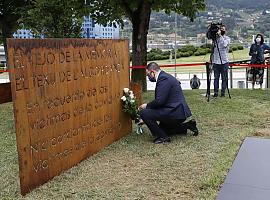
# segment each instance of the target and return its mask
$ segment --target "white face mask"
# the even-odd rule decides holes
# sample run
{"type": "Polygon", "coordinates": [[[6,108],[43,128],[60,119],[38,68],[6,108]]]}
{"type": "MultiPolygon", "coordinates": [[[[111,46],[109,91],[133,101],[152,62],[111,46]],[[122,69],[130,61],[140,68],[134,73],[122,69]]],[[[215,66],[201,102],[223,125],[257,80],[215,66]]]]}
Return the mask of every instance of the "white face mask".
{"type": "Polygon", "coordinates": [[[260,43],[261,42],[261,38],[256,38],[256,43],[260,43]]]}

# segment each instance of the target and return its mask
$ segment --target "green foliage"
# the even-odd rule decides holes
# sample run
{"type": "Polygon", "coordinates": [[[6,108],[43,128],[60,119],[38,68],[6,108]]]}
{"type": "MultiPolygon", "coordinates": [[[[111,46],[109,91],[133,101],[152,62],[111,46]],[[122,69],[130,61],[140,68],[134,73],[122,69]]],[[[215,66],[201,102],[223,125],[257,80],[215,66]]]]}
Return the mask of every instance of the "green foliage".
{"type": "Polygon", "coordinates": [[[193,45],[186,45],[177,50],[179,52],[192,52],[191,56],[194,52],[196,52],[198,48],[199,47],[196,47],[193,45]]]}
{"type": "Polygon", "coordinates": [[[158,54],[162,54],[162,50],[158,48],[154,48],[156,49],[151,49],[149,53],[158,54]]]}
{"type": "Polygon", "coordinates": [[[199,47],[202,48],[206,48],[211,49],[212,48],[212,44],[207,43],[209,44],[204,44],[199,47]]]}
{"type": "MultiPolygon", "coordinates": [[[[132,0],[126,1],[118,0],[102,1],[90,0],[86,0],[88,5],[92,5],[91,12],[91,17],[99,23],[105,25],[108,23],[112,24],[119,23],[123,25],[123,20],[121,19],[125,16],[132,20],[133,17],[137,17],[143,11],[142,8],[151,9],[149,10],[159,11],[164,10],[167,15],[171,12],[175,12],[188,17],[193,20],[196,16],[197,12],[205,9],[205,4],[204,0],[192,0],[188,1],[184,0],[176,0],[166,1],[162,0],[152,1],[142,1],[132,0]]],[[[141,20],[138,17],[137,20],[141,20]]],[[[148,26],[149,24],[144,25],[148,26]]]]}
{"type": "Polygon", "coordinates": [[[149,53],[147,55],[147,60],[149,61],[158,60],[162,60],[169,59],[170,55],[170,51],[162,51],[161,49],[155,48],[157,49],[151,49],[149,53]]]}
{"type": "Polygon", "coordinates": [[[232,49],[234,51],[238,50],[237,46],[233,46],[232,49]]]}
{"type": "MultiPolygon", "coordinates": [[[[0,70],[4,70],[4,64],[0,63],[0,70]]],[[[4,73],[0,71],[0,75],[2,73],[4,73]]]]}
{"type": "Polygon", "coordinates": [[[5,50],[5,54],[7,57],[7,51],[6,38],[11,38],[14,31],[18,29],[19,25],[19,22],[22,16],[22,13],[26,12],[27,8],[28,10],[28,5],[33,1],[29,0],[11,0],[13,1],[7,0],[0,0],[0,43],[3,43],[5,50]]]}
{"type": "Polygon", "coordinates": [[[243,50],[245,48],[241,45],[232,45],[234,46],[230,46],[229,51],[230,53],[234,51],[241,50],[243,50]]]}
{"type": "Polygon", "coordinates": [[[208,5],[214,5],[220,8],[221,7],[225,8],[238,9],[244,9],[242,8],[249,9],[264,9],[270,6],[269,0],[257,0],[256,2],[253,0],[233,0],[235,1],[227,0],[209,0],[207,1],[208,5]]]}
{"type": "Polygon", "coordinates": [[[243,50],[245,48],[241,45],[240,45],[238,46],[237,47],[238,50],[243,50]]]}
{"type": "MultiPolygon", "coordinates": [[[[269,14],[265,14],[263,15],[259,18],[259,22],[261,23],[255,23],[255,30],[259,31],[255,34],[260,33],[264,35],[267,36],[269,35],[269,29],[270,23],[269,19],[270,15],[269,14]]],[[[257,3],[256,4],[257,6],[257,3]]]]}
{"type": "MultiPolygon", "coordinates": [[[[211,50],[209,47],[209,45],[202,45],[201,47],[197,47],[193,45],[186,45],[177,50],[176,58],[177,56],[177,58],[195,56],[206,55],[206,54],[211,52],[211,50]]],[[[163,51],[160,49],[152,49],[147,55],[147,59],[148,61],[157,60],[162,60],[169,59],[170,57],[170,51],[163,51]]],[[[175,55],[173,50],[172,55],[172,59],[174,59],[175,55]]]]}
{"type": "Polygon", "coordinates": [[[23,23],[25,27],[31,29],[35,35],[41,35],[47,37],[61,38],[70,37],[81,37],[81,27],[83,22],[83,18],[88,12],[88,6],[85,5],[84,1],[78,0],[36,0],[29,10],[29,11],[24,14],[23,23]]]}
{"type": "MultiPolygon", "coordinates": [[[[181,58],[181,53],[177,53],[176,56],[176,58],[181,58]]],[[[174,59],[174,56],[173,57],[174,59]]]]}
{"type": "Polygon", "coordinates": [[[208,53],[209,49],[205,48],[198,48],[196,52],[194,54],[195,56],[206,55],[208,53]]]}
{"type": "Polygon", "coordinates": [[[236,51],[238,49],[237,46],[230,46],[229,50],[234,51],[236,51]]]}
{"type": "Polygon", "coordinates": [[[26,11],[25,10],[25,9],[30,2],[31,1],[25,0],[16,0],[10,1],[4,0],[0,0],[0,43],[3,42],[4,42],[6,36],[10,37],[14,31],[18,28],[19,24],[18,21],[21,17],[22,12],[26,11]]]}
{"type": "Polygon", "coordinates": [[[188,52],[183,52],[179,53],[181,57],[188,57],[194,54],[193,53],[192,51],[186,51],[188,52]]]}
{"type": "Polygon", "coordinates": [[[178,54],[179,52],[180,57],[188,57],[193,55],[198,56],[202,55],[206,55],[206,54],[211,52],[211,48],[210,50],[209,45],[202,45],[201,47],[197,47],[192,45],[187,45],[185,46],[181,47],[183,48],[178,49],[178,54]]]}

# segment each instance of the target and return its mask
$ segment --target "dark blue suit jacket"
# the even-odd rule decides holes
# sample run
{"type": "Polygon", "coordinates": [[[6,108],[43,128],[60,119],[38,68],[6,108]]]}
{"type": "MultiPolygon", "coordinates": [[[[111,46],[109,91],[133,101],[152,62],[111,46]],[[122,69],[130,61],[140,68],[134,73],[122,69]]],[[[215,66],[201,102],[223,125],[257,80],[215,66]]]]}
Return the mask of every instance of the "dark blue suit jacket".
{"type": "Polygon", "coordinates": [[[158,78],[156,85],[155,94],[155,99],[151,102],[147,104],[147,108],[153,109],[157,109],[158,110],[161,117],[161,118],[168,119],[186,119],[186,118],[191,116],[192,115],[190,110],[187,104],[184,96],[182,90],[181,86],[179,82],[176,78],[169,74],[163,71],[161,71],[158,78]]]}

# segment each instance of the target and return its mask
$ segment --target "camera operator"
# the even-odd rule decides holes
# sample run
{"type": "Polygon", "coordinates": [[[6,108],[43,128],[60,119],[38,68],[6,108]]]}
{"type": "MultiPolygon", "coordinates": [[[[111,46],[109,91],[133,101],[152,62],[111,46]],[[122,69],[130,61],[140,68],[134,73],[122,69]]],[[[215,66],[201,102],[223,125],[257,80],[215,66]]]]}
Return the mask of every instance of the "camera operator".
{"type": "Polygon", "coordinates": [[[214,72],[214,93],[213,97],[218,97],[219,86],[219,82],[220,74],[222,79],[221,97],[225,97],[225,91],[228,85],[228,68],[229,60],[228,55],[229,49],[230,39],[226,34],[226,27],[222,24],[217,32],[216,40],[215,38],[213,41],[214,45],[214,49],[212,57],[213,68],[214,72]]]}

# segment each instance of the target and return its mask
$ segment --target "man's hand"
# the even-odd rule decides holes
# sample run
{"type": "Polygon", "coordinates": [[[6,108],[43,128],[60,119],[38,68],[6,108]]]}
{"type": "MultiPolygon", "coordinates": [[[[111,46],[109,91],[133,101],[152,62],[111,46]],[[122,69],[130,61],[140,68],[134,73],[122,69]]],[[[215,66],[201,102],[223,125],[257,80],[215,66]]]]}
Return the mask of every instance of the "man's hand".
{"type": "Polygon", "coordinates": [[[221,36],[221,31],[220,28],[217,32],[218,35],[221,36]]]}
{"type": "Polygon", "coordinates": [[[140,111],[141,110],[146,108],[147,107],[147,103],[145,103],[139,106],[140,111]]]}

